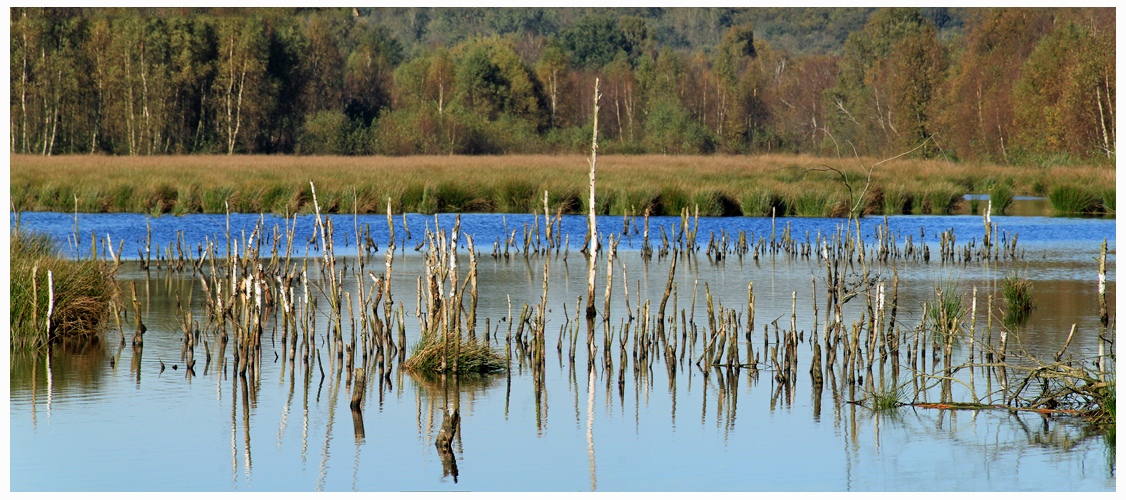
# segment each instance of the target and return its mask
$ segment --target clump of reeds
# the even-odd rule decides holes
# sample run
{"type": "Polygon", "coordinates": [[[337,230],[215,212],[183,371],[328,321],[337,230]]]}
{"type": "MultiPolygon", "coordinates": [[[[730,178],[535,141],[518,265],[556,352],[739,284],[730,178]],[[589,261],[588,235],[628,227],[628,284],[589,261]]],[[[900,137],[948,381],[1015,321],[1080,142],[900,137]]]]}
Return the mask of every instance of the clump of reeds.
{"type": "Polygon", "coordinates": [[[103,323],[113,296],[112,277],[103,264],[93,260],[64,260],[50,236],[27,233],[17,228],[11,235],[10,254],[10,316],[11,328],[10,347],[16,351],[35,349],[43,346],[52,339],[94,333],[103,323]]]}
{"type": "Polygon", "coordinates": [[[1104,188],[1101,193],[1103,211],[1107,213],[1116,213],[1116,191],[1114,187],[1107,188],[1104,188]]]}
{"type": "Polygon", "coordinates": [[[888,215],[903,214],[910,213],[913,200],[909,190],[903,181],[884,185],[882,191],[882,209],[884,214],[888,215]]]}
{"type": "Polygon", "coordinates": [[[782,199],[776,192],[760,187],[756,187],[744,191],[740,196],[738,200],[741,210],[744,216],[755,217],[767,217],[773,214],[779,216],[785,216],[787,212],[786,205],[782,199]]]}
{"type": "Polygon", "coordinates": [[[1087,189],[1071,184],[1061,184],[1052,188],[1048,197],[1054,211],[1061,214],[1074,214],[1093,213],[1097,211],[1100,205],[1098,197],[1093,193],[1087,189]]]}
{"type": "Polygon", "coordinates": [[[954,212],[958,204],[963,198],[965,190],[949,182],[941,182],[925,187],[924,197],[916,199],[916,208],[924,214],[950,214],[954,212]]]}
{"type": "Polygon", "coordinates": [[[505,367],[505,360],[483,341],[479,341],[475,338],[470,339],[457,335],[451,335],[445,344],[442,340],[441,335],[426,335],[418,342],[409,358],[401,365],[404,369],[421,372],[441,372],[442,358],[448,355],[450,359],[447,369],[456,365],[457,373],[484,374],[502,371],[505,367]],[[455,364],[452,358],[456,355],[457,359],[455,364]]]}
{"type": "Polygon", "coordinates": [[[926,304],[926,318],[937,331],[944,336],[954,334],[960,329],[967,312],[958,284],[952,280],[948,280],[935,286],[932,297],[926,304]]]}
{"type": "Polygon", "coordinates": [[[866,398],[870,404],[872,410],[876,412],[887,412],[894,411],[905,404],[904,401],[907,397],[906,384],[902,384],[888,383],[881,380],[880,385],[866,389],[867,394],[866,398]]]}
{"type": "Polygon", "coordinates": [[[1032,298],[1032,283],[1029,279],[1022,278],[1015,274],[1005,278],[1002,282],[1002,292],[1007,304],[1007,309],[1008,313],[1005,318],[1007,322],[1018,322],[1024,319],[1031,310],[1033,305],[1032,298]]]}
{"type": "Polygon", "coordinates": [[[989,197],[991,210],[993,215],[1003,215],[1012,204],[1014,199],[1013,190],[1008,186],[1001,183],[996,183],[990,188],[989,197]]]}

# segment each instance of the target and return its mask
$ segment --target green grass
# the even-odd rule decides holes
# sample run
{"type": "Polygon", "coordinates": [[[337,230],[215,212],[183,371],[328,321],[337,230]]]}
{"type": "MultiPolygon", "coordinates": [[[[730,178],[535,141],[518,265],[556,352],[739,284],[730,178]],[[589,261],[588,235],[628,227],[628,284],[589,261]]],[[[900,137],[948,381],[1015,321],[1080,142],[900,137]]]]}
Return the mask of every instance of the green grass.
{"type": "Polygon", "coordinates": [[[936,332],[944,335],[950,335],[959,331],[967,312],[959,286],[956,281],[946,280],[935,286],[932,297],[926,302],[927,312],[926,318],[936,332]]]}
{"type": "Polygon", "coordinates": [[[1054,211],[1059,214],[1080,214],[1093,213],[1099,210],[1100,204],[1099,197],[1088,189],[1071,184],[1061,184],[1052,188],[1048,197],[1054,211]]]}
{"type": "Polygon", "coordinates": [[[1013,202],[1014,196],[1011,188],[1004,184],[1000,183],[995,183],[989,191],[990,204],[993,215],[1004,215],[1013,202]]]}
{"type": "Polygon", "coordinates": [[[755,187],[743,192],[738,201],[741,210],[744,216],[759,217],[768,217],[772,215],[772,209],[779,216],[784,216],[787,212],[787,206],[785,201],[775,192],[759,187],[755,187]]]}
{"type": "Polygon", "coordinates": [[[904,402],[907,392],[905,384],[897,385],[893,383],[888,383],[881,380],[880,386],[865,390],[867,393],[866,398],[869,402],[872,410],[876,412],[893,412],[905,404],[904,402]]]}
{"type": "Polygon", "coordinates": [[[104,321],[113,292],[112,280],[102,263],[92,260],[75,261],[62,258],[52,239],[44,235],[32,234],[18,229],[11,234],[10,257],[11,276],[10,283],[10,317],[11,327],[10,348],[14,351],[34,350],[45,345],[50,338],[95,334],[104,321]],[[49,300],[48,270],[52,275],[54,300],[51,318],[51,332],[47,331],[46,322],[49,300]]]}
{"type": "Polygon", "coordinates": [[[1031,310],[1033,305],[1032,296],[1032,283],[1029,279],[1022,278],[1015,274],[1005,278],[1002,282],[1002,292],[1008,306],[1009,311],[1014,312],[1026,313],[1031,310]]]}

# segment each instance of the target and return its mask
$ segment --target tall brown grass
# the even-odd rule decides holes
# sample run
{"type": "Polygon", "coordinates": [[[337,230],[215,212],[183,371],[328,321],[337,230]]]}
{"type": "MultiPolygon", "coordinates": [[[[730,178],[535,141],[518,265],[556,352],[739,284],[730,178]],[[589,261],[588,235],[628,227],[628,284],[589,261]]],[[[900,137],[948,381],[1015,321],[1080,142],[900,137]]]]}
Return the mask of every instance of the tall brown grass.
{"type": "MultiPolygon", "coordinates": [[[[394,212],[526,212],[542,207],[543,190],[549,191],[549,204],[570,214],[586,210],[584,191],[588,167],[585,155],[560,155],[353,157],[329,156],[179,156],[141,157],[11,155],[11,198],[16,210],[74,211],[94,212],[189,213],[255,212],[289,213],[311,210],[310,180],[316,184],[322,210],[341,213],[378,213],[386,210],[388,197],[394,212]]],[[[1114,186],[1115,172],[1112,167],[1087,165],[1028,167],[907,159],[889,161],[872,168],[871,185],[860,198],[870,168],[881,160],[876,158],[828,159],[803,155],[715,156],[605,155],[600,158],[598,213],[610,214],[641,213],[648,207],[654,214],[677,215],[682,208],[700,206],[701,215],[770,215],[811,215],[834,216],[847,215],[850,203],[867,213],[949,213],[965,193],[984,192],[1000,182],[1011,186],[1014,195],[1044,195],[1056,185],[1114,186]]],[[[1113,205],[1114,188],[1103,193],[1092,188],[1093,194],[1113,205]]]]}

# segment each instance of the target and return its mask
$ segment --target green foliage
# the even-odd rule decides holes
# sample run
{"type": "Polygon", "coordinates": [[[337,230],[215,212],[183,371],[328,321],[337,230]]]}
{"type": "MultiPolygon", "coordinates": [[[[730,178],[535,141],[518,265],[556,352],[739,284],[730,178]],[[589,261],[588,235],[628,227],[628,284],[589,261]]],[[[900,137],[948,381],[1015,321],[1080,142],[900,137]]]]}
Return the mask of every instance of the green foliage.
{"type": "MultiPolygon", "coordinates": [[[[752,153],[781,151],[841,156],[862,155],[889,156],[922,145],[917,154],[1029,164],[1063,153],[1059,161],[1114,161],[1114,13],[1096,9],[807,8],[547,9],[373,8],[352,9],[59,9],[23,7],[11,10],[11,152],[40,155],[106,153],[123,155],[273,153],[366,155],[556,153],[584,151],[589,145],[593,78],[602,80],[601,134],[606,153],[752,153]]],[[[103,204],[117,193],[84,193],[81,203],[103,204]]],[[[188,210],[189,198],[169,209],[188,210]]],[[[139,209],[167,212],[150,204],[139,209]]]]}
{"type": "Polygon", "coordinates": [[[582,18],[575,25],[561,33],[560,37],[564,45],[572,55],[577,64],[588,67],[602,67],[609,63],[619,51],[630,52],[634,48],[633,43],[622,30],[617,20],[608,15],[591,14],[582,18]]]}
{"type": "Polygon", "coordinates": [[[507,179],[495,188],[493,195],[497,211],[503,213],[528,213],[533,211],[534,203],[536,200],[536,188],[530,182],[519,180],[507,179]]]}
{"type": "Polygon", "coordinates": [[[692,206],[691,200],[681,187],[666,185],[661,188],[657,203],[661,209],[652,215],[679,216],[683,210],[692,206]]]}
{"type": "Polygon", "coordinates": [[[913,212],[925,214],[949,214],[953,213],[958,204],[963,200],[965,190],[947,182],[930,185],[925,187],[922,196],[914,199],[914,203],[913,212]]]}
{"type": "Polygon", "coordinates": [[[892,215],[899,214],[910,214],[913,201],[911,193],[902,185],[892,185],[885,187],[882,191],[882,197],[883,205],[882,209],[884,214],[892,215]]]}
{"type": "Polygon", "coordinates": [[[1109,76],[1114,70],[1113,56],[1106,53],[1113,50],[1113,36],[1099,31],[1092,31],[1085,26],[1061,20],[1050,33],[1041,40],[1025,62],[1014,92],[1018,144],[1038,154],[1064,152],[1080,155],[1102,156],[1109,160],[1114,147],[1111,142],[1113,123],[1108,114],[1115,89],[1111,84],[1109,76]]]}
{"type": "Polygon", "coordinates": [[[663,100],[654,104],[645,123],[645,135],[644,144],[651,150],[667,154],[691,154],[710,153],[714,151],[716,140],[712,133],[698,122],[692,119],[688,112],[682,107],[672,102],[663,100]]]}
{"type": "Polygon", "coordinates": [[[298,142],[297,151],[302,154],[325,155],[337,155],[345,153],[348,149],[347,145],[350,131],[349,120],[343,112],[332,110],[324,110],[308,118],[304,125],[302,134],[298,142]]]}

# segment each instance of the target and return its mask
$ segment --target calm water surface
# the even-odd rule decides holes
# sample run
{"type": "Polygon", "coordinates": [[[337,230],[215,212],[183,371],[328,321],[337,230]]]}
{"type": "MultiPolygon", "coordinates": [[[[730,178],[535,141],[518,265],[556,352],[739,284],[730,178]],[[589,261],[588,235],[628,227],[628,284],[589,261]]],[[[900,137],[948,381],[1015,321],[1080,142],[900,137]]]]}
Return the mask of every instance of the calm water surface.
{"type": "MultiPolygon", "coordinates": [[[[561,328],[574,316],[576,297],[585,295],[586,259],[577,250],[586,231],[583,217],[563,217],[561,227],[572,248],[550,256],[545,389],[537,401],[531,369],[514,359],[509,373],[483,379],[459,379],[456,387],[413,376],[393,364],[369,379],[360,435],[349,407],[350,381],[327,353],[310,366],[275,358],[281,343],[264,339],[260,378],[241,379],[230,367],[230,353],[203,368],[202,349],[194,377],[183,370],[181,329],[175,318],[177,296],[203,304],[200,278],[126,263],[117,276],[124,290],[136,284],[148,333],[142,353],[122,346],[116,329],[82,352],[55,349],[50,357],[14,355],[10,363],[11,490],[360,491],[866,491],[899,490],[1112,491],[1116,490],[1115,447],[1073,420],[999,411],[950,411],[908,407],[882,415],[846,402],[864,395],[835,375],[816,391],[807,376],[812,348],[808,333],[800,345],[798,380],[791,390],[778,386],[770,369],[704,372],[686,357],[670,371],[663,356],[645,368],[629,360],[622,384],[617,346],[612,369],[587,372],[584,353],[573,364],[555,349],[561,328]],[[453,463],[443,461],[433,445],[445,408],[456,400],[462,417],[453,463]]],[[[912,329],[936,282],[956,280],[968,302],[975,286],[980,304],[998,291],[998,280],[1015,272],[1033,280],[1037,308],[1014,333],[1032,354],[1047,355],[1059,349],[1073,323],[1078,331],[1068,350],[1075,358],[1092,359],[1098,352],[1097,257],[1100,242],[1108,240],[1108,295],[1115,302],[1114,220],[994,216],[999,229],[1017,237],[1023,260],[945,264],[937,263],[938,233],[952,228],[959,244],[982,238],[981,216],[901,216],[887,218],[900,246],[907,237],[932,247],[931,262],[872,263],[872,274],[888,283],[899,273],[899,322],[912,329]]],[[[753,241],[788,230],[800,242],[839,230],[838,219],[700,218],[700,253],[677,263],[677,309],[690,310],[693,284],[699,285],[694,321],[706,323],[703,296],[705,283],[719,304],[745,315],[747,282],[753,282],[756,300],[755,352],[762,351],[762,324],[788,323],[793,292],[797,292],[797,329],[814,331],[813,300],[818,301],[820,328],[824,326],[824,262],[765,255],[712,262],[703,252],[710,236],[744,231],[753,241]]],[[[501,234],[534,226],[531,215],[464,215],[461,229],[474,238],[480,261],[479,328],[498,328],[502,353],[509,299],[515,312],[541,299],[544,256],[534,255],[495,259],[490,255],[501,234]]],[[[124,244],[123,256],[136,259],[151,226],[152,240],[165,247],[179,238],[193,248],[207,238],[226,244],[226,215],[152,218],[131,214],[78,214],[79,256],[90,253],[90,233],[124,244]]],[[[625,315],[623,273],[632,302],[661,301],[671,259],[640,258],[644,219],[635,220],[621,241],[609,323],[616,329],[625,315]]],[[[405,216],[412,238],[404,240],[403,215],[395,216],[396,253],[391,295],[406,308],[408,344],[419,336],[414,314],[415,281],[422,271],[422,255],[413,249],[435,217],[412,214],[405,216]]],[[[386,216],[334,216],[338,257],[349,256],[349,281],[355,278],[355,226],[366,226],[380,249],[367,268],[381,273],[388,234],[386,216]]],[[[74,214],[23,213],[19,225],[50,233],[73,253],[74,214]]],[[[240,239],[261,220],[269,234],[287,224],[282,217],[231,214],[230,233],[240,239]]],[[[659,249],[661,226],[671,236],[681,220],[656,216],[649,221],[651,244],[659,249]]],[[[622,234],[622,217],[600,217],[600,232],[622,234]]],[[[312,236],[313,216],[295,218],[299,242],[312,236]]],[[[862,220],[861,233],[870,242],[883,217],[862,220]]],[[[846,321],[858,319],[863,305],[859,299],[846,304],[846,321]]],[[[599,307],[605,284],[605,256],[599,257],[599,307]]],[[[980,372],[974,382],[978,394],[994,388],[980,372]]],[[[437,225],[448,232],[455,217],[440,214],[437,225]]],[[[302,245],[295,253],[316,258],[320,250],[302,245]]],[[[979,305],[977,326],[987,322],[986,308],[979,305]]],[[[956,389],[955,400],[969,400],[965,389],[956,389]]],[[[918,399],[938,400],[937,388],[918,399]]],[[[889,366],[872,376],[891,376],[889,366]]]]}

